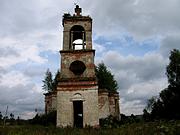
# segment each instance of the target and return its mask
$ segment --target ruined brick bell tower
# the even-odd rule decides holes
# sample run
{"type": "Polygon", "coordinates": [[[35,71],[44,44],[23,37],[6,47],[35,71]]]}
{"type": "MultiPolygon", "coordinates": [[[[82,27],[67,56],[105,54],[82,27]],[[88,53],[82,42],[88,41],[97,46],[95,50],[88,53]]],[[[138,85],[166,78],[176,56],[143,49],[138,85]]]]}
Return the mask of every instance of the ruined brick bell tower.
{"type": "Polygon", "coordinates": [[[99,126],[98,99],[98,87],[96,78],[95,73],[95,67],[94,62],[95,50],[92,49],[92,19],[88,16],[81,16],[81,8],[76,4],[75,13],[73,16],[69,14],[64,14],[63,19],[63,25],[64,29],[63,34],[63,48],[60,52],[61,56],[61,68],[59,81],[57,89],[57,127],[64,127],[68,126],[75,127],[96,126],[99,126]]]}

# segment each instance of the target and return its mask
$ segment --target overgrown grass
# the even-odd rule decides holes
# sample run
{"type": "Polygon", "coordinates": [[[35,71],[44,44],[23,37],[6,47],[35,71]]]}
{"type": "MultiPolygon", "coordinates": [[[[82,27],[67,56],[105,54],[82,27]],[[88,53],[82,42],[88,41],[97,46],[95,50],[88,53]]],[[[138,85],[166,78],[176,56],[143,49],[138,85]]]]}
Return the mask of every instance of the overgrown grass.
{"type": "Polygon", "coordinates": [[[101,128],[97,129],[89,128],[80,129],[72,128],[64,128],[66,129],[58,128],[53,127],[55,126],[50,126],[46,127],[37,125],[30,125],[12,126],[0,127],[0,135],[180,135],[180,121],[158,121],[154,122],[146,122],[127,124],[122,125],[118,128],[101,128]]]}

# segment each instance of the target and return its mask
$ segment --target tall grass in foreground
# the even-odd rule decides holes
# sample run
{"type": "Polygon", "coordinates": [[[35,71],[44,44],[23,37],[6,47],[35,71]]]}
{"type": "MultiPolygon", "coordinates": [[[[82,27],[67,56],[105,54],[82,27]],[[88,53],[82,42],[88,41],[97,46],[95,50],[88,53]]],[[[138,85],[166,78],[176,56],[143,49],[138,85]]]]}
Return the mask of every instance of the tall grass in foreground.
{"type": "Polygon", "coordinates": [[[70,128],[63,128],[65,129],[60,128],[56,128],[52,126],[45,127],[36,125],[32,125],[14,126],[6,126],[5,128],[1,127],[0,128],[0,135],[180,135],[180,121],[159,121],[155,122],[137,123],[127,124],[123,125],[118,128],[101,128],[97,129],[87,128],[82,129],[70,128]]]}

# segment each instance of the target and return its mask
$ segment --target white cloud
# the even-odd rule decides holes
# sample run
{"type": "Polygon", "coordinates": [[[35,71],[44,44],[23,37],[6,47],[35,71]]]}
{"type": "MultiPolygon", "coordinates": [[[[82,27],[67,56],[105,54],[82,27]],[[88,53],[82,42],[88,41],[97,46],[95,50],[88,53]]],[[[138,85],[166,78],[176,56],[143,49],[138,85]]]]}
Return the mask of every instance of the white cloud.
{"type": "Polygon", "coordinates": [[[16,48],[13,47],[17,53],[17,56],[14,56],[10,54],[5,55],[7,56],[0,57],[0,67],[6,68],[19,63],[31,61],[33,62],[40,63],[40,64],[46,62],[47,60],[39,56],[40,54],[40,52],[36,46],[32,46],[28,47],[24,46],[20,46],[22,47],[16,48]]]}
{"type": "Polygon", "coordinates": [[[84,1],[83,6],[88,8],[83,10],[88,10],[93,17],[95,21],[95,32],[98,33],[103,36],[110,35],[115,36],[115,38],[118,38],[121,33],[127,32],[137,38],[145,38],[150,37],[156,35],[161,35],[163,36],[176,33],[180,33],[179,31],[180,25],[180,20],[178,16],[178,14],[180,11],[180,4],[179,0],[160,0],[158,1],[154,0],[148,1],[150,0],[141,0],[137,1],[131,0],[127,1],[121,0],[106,1],[100,0],[98,1],[85,2],[84,1]],[[103,2],[103,7],[102,5],[103,2]]]}
{"type": "Polygon", "coordinates": [[[174,36],[171,35],[166,37],[162,40],[162,42],[160,48],[160,52],[164,57],[168,57],[170,54],[170,50],[175,49],[179,49],[180,51],[180,35],[172,35],[174,36]]]}
{"type": "Polygon", "coordinates": [[[9,72],[5,74],[1,75],[1,79],[0,84],[2,86],[7,86],[11,88],[17,85],[27,85],[29,82],[30,80],[31,79],[25,76],[21,73],[17,71],[12,71],[10,72],[9,72]]]}
{"type": "Polygon", "coordinates": [[[153,96],[154,96],[158,95],[160,91],[167,87],[167,80],[164,78],[160,78],[162,79],[158,79],[144,82],[133,84],[127,89],[124,90],[125,94],[126,94],[126,98],[129,100],[138,99],[143,99],[143,100],[151,98],[153,96]]]}
{"type": "Polygon", "coordinates": [[[9,114],[12,113],[17,117],[18,116],[25,119],[32,118],[32,115],[33,117],[35,112],[34,111],[36,107],[40,113],[44,111],[44,104],[43,95],[42,91],[39,90],[39,87],[38,87],[33,84],[29,83],[25,85],[26,84],[21,84],[18,82],[19,84],[9,87],[4,85],[0,85],[1,88],[0,93],[1,96],[0,101],[0,108],[2,113],[4,113],[7,106],[10,108],[8,110],[9,114]]]}
{"type": "Polygon", "coordinates": [[[97,50],[96,51],[96,53],[101,53],[105,51],[105,47],[102,45],[98,44],[94,42],[93,45],[93,49],[97,50]]]}
{"type": "Polygon", "coordinates": [[[31,111],[27,111],[17,114],[17,116],[20,116],[20,119],[31,119],[36,116],[37,113],[35,112],[35,108],[33,112],[31,111]]]}
{"type": "Polygon", "coordinates": [[[167,59],[165,59],[160,55],[162,54],[154,53],[148,53],[141,57],[132,55],[124,56],[115,51],[109,51],[105,53],[104,53],[103,57],[104,61],[113,71],[117,73],[122,71],[120,70],[123,69],[129,74],[136,74],[139,79],[141,79],[146,80],[155,78],[158,76],[162,77],[163,74],[165,69],[163,68],[165,67],[167,63],[167,59]]]}
{"type": "Polygon", "coordinates": [[[136,114],[142,114],[142,110],[145,108],[145,104],[142,104],[140,100],[128,101],[124,101],[123,97],[122,99],[121,97],[120,104],[121,113],[123,113],[127,115],[136,114]]]}

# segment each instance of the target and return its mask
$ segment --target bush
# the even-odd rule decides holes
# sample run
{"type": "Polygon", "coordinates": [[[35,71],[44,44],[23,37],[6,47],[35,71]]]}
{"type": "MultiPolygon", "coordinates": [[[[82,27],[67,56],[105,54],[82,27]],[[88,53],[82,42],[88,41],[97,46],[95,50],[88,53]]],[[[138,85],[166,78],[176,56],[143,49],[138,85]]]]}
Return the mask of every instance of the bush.
{"type": "Polygon", "coordinates": [[[41,115],[39,115],[37,114],[33,119],[29,120],[30,124],[37,124],[45,126],[54,125],[55,127],[56,123],[56,111],[53,111],[47,114],[41,115]]]}
{"type": "Polygon", "coordinates": [[[100,126],[104,128],[115,128],[119,127],[120,123],[120,121],[119,121],[114,117],[111,115],[109,117],[102,119],[100,119],[100,126]]]}

